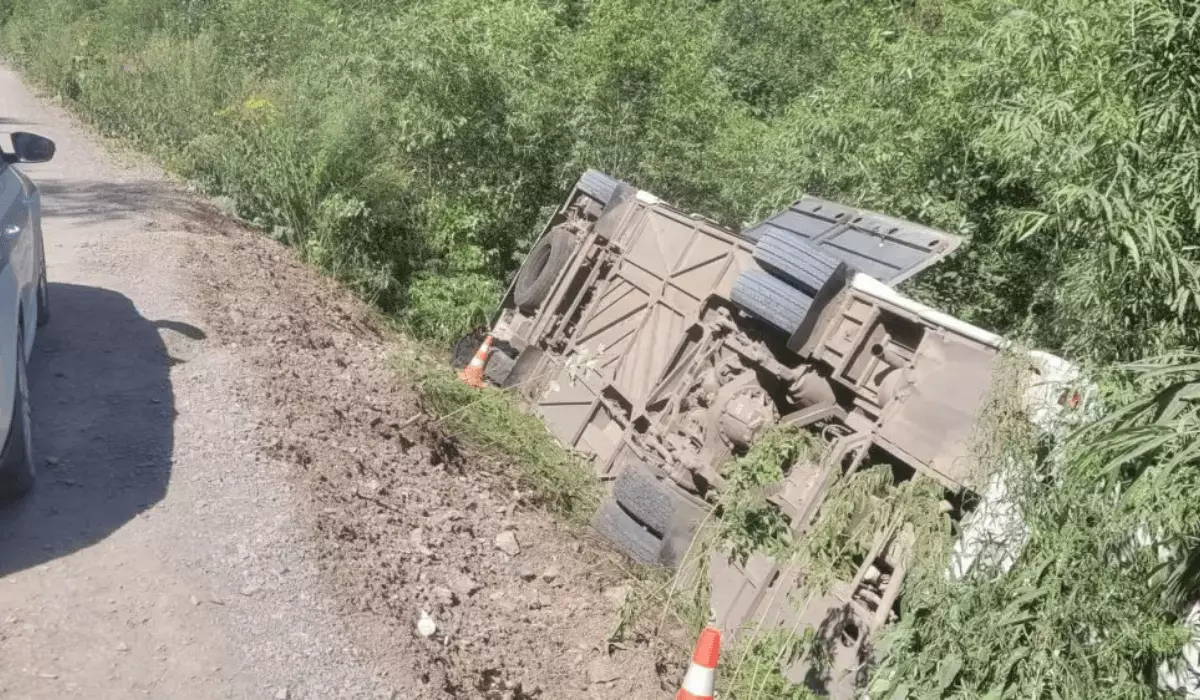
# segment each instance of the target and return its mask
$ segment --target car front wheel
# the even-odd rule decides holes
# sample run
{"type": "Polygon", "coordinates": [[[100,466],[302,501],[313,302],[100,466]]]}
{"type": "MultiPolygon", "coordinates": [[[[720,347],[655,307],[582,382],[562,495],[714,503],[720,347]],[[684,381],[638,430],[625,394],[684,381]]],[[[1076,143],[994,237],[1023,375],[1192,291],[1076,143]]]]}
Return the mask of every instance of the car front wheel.
{"type": "Polygon", "coordinates": [[[0,501],[10,501],[21,497],[32,488],[35,476],[35,467],[32,438],[30,393],[27,379],[23,332],[18,331],[14,403],[8,436],[0,460],[0,501]]]}

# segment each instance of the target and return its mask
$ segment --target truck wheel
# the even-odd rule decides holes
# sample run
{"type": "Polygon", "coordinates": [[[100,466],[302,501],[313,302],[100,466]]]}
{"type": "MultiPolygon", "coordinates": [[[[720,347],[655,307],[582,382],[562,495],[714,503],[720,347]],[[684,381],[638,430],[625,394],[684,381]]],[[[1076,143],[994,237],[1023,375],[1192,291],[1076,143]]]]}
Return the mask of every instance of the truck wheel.
{"type": "Polygon", "coordinates": [[[758,270],[745,270],[736,278],[729,297],[738,307],[790,336],[798,329],[812,305],[813,297],[766,272],[758,270]]]}
{"type": "Polygon", "coordinates": [[[35,477],[35,464],[32,443],[31,411],[26,368],[23,333],[19,331],[17,341],[16,374],[14,389],[14,405],[2,462],[0,462],[0,502],[12,501],[22,496],[30,490],[33,485],[35,477]]]}
{"type": "Polygon", "coordinates": [[[607,206],[612,199],[614,194],[623,183],[599,171],[588,169],[581,177],[577,184],[577,188],[596,200],[603,206],[607,206]]]}
{"type": "Polygon", "coordinates": [[[603,538],[612,544],[620,551],[635,561],[646,564],[655,565],[660,563],[661,540],[626,513],[616,501],[609,499],[602,503],[593,517],[592,526],[603,538]]]}
{"type": "Polygon", "coordinates": [[[674,492],[672,487],[656,478],[650,468],[640,462],[628,465],[621,473],[614,484],[612,496],[626,511],[652,531],[661,535],[668,531],[677,510],[690,504],[682,503],[683,497],[674,492]]]}
{"type": "Polygon", "coordinates": [[[529,255],[516,280],[513,293],[513,299],[517,307],[523,311],[530,312],[535,311],[548,295],[555,281],[566,266],[574,247],[573,236],[563,228],[555,227],[534,246],[529,255]]]}
{"type": "Polygon", "coordinates": [[[669,483],[657,478],[651,468],[636,461],[625,468],[615,482],[611,498],[602,505],[593,523],[598,532],[620,550],[635,560],[645,563],[674,567],[679,565],[689,548],[707,509],[693,502],[669,483]]]}
{"type": "Polygon", "coordinates": [[[769,230],[758,241],[752,256],[764,269],[814,296],[832,280],[845,278],[849,269],[846,264],[831,257],[816,249],[796,234],[780,230],[769,230]]]}

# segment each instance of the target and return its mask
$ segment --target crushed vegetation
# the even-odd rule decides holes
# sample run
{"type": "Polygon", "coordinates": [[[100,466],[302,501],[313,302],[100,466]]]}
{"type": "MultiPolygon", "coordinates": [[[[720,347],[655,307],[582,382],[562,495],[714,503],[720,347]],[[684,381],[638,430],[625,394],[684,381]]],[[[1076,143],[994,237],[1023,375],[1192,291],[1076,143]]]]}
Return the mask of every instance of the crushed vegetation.
{"type": "Polygon", "coordinates": [[[786,560],[791,556],[797,544],[793,539],[790,526],[783,514],[766,500],[766,489],[782,481],[786,469],[799,460],[818,460],[823,449],[818,438],[810,433],[788,428],[777,428],[766,431],[746,454],[732,461],[723,472],[727,482],[726,491],[722,494],[716,546],[730,553],[734,560],[743,563],[754,551],[761,551],[771,556],[786,560]]]}
{"type": "Polygon", "coordinates": [[[755,636],[731,649],[727,656],[734,660],[733,671],[720,677],[718,686],[722,696],[737,700],[775,699],[784,700],[818,700],[818,696],[806,687],[791,683],[780,672],[780,666],[789,661],[814,652],[811,635],[798,635],[781,630],[755,636]]]}
{"type": "Polygon", "coordinates": [[[421,392],[426,410],[441,427],[473,449],[499,458],[517,468],[520,483],[534,494],[535,500],[550,511],[572,522],[585,523],[600,502],[600,487],[588,466],[558,443],[540,420],[523,409],[519,400],[509,391],[491,388],[475,389],[464,384],[451,369],[428,353],[417,352],[397,358],[399,369],[421,392]]]}
{"type": "MultiPolygon", "coordinates": [[[[805,537],[797,540],[786,518],[765,496],[797,464],[820,462],[826,452],[822,440],[812,432],[780,427],[768,430],[747,453],[731,461],[722,472],[728,485],[712,518],[701,529],[689,558],[673,579],[650,578],[624,612],[621,634],[654,611],[695,631],[705,623],[708,609],[707,562],[714,550],[721,550],[743,565],[753,552],[765,553],[783,565],[804,572],[804,587],[794,595],[819,597],[835,582],[850,580],[875,543],[877,533],[910,530],[914,544],[908,552],[904,596],[923,601],[944,599],[955,585],[948,576],[952,544],[956,535],[946,490],[934,480],[917,475],[899,480],[891,465],[867,462],[833,486],[805,537]]],[[[1028,387],[1029,360],[1013,349],[1001,355],[971,449],[977,486],[981,488],[1000,472],[1014,479],[1031,479],[1040,467],[1041,436],[1028,419],[1023,398],[1028,387]]],[[[804,700],[818,697],[809,688],[791,683],[780,671],[786,664],[806,656],[820,661],[823,650],[811,630],[765,630],[750,621],[737,641],[726,653],[720,683],[726,697],[746,700],[777,697],[804,700]]],[[[913,621],[907,619],[884,635],[875,660],[890,659],[903,635],[912,633],[913,621]]],[[[907,691],[886,673],[878,676],[870,689],[884,697],[902,697],[907,691]]],[[[962,663],[938,664],[938,683],[956,677],[962,663]]]]}
{"type": "Polygon", "coordinates": [[[902,621],[891,629],[881,648],[883,658],[872,686],[872,697],[901,698],[918,688],[932,688],[942,697],[1024,698],[1029,697],[1093,698],[1101,687],[1107,697],[1157,698],[1159,666],[1177,658],[1191,634],[1181,624],[1189,603],[1197,599],[1194,551],[1199,513],[1193,499],[1179,497],[1194,491],[1200,478],[1195,467],[1197,412],[1191,396],[1200,378],[1196,357],[1178,356],[1130,366],[1102,381],[1105,402],[1121,406],[1103,419],[1075,431],[1059,448],[1045,455],[1013,494],[1030,534],[1015,566],[1006,573],[984,568],[958,583],[912,589],[903,601],[902,621]]]}

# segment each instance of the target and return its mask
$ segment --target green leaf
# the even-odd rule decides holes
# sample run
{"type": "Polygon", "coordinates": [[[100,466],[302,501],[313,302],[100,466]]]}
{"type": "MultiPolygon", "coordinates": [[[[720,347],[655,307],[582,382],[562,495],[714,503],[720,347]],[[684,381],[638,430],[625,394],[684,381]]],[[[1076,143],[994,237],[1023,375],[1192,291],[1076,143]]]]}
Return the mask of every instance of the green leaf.
{"type": "Polygon", "coordinates": [[[948,689],[957,677],[962,667],[962,659],[956,654],[952,653],[939,664],[938,673],[938,690],[943,692],[948,689]]]}

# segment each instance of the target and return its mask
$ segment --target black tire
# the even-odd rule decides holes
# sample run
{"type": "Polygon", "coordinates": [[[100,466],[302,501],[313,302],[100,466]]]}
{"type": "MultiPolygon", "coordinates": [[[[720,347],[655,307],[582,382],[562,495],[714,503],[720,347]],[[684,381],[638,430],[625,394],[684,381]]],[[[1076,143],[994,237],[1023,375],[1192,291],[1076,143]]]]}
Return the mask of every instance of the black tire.
{"type": "Polygon", "coordinates": [[[546,299],[554,283],[568,262],[574,247],[574,237],[564,228],[555,227],[535,245],[529,254],[515,282],[512,300],[521,311],[532,312],[546,299]]]}
{"type": "Polygon", "coordinates": [[[675,513],[685,504],[681,504],[682,497],[673,492],[672,487],[657,479],[649,467],[639,462],[628,465],[621,473],[613,487],[612,496],[625,510],[649,529],[661,537],[669,530],[675,513]]]}
{"type": "Polygon", "coordinates": [[[766,270],[811,295],[815,296],[832,281],[841,281],[847,276],[849,269],[844,262],[835,259],[818,250],[797,234],[772,228],[757,241],[753,256],[766,270]]]}
{"type": "Polygon", "coordinates": [[[603,538],[612,544],[620,551],[635,561],[646,564],[656,565],[660,563],[661,540],[642,526],[625,512],[616,501],[609,499],[602,503],[593,518],[592,526],[603,538]]]}
{"type": "Polygon", "coordinates": [[[505,386],[517,360],[500,349],[495,349],[489,355],[488,360],[485,366],[485,377],[488,381],[497,386],[505,386]]]}
{"type": "Polygon", "coordinates": [[[16,361],[16,380],[13,411],[4,452],[3,460],[0,464],[0,502],[12,501],[26,494],[33,486],[36,472],[32,442],[31,410],[26,368],[23,332],[18,331],[16,361]]]}
{"type": "Polygon", "coordinates": [[[813,297],[764,271],[758,270],[746,270],[741,273],[734,283],[730,297],[735,305],[759,319],[790,336],[799,328],[813,303],[813,297]]]}
{"type": "Polygon", "coordinates": [[[577,188],[603,205],[607,205],[613,198],[614,193],[623,183],[599,171],[588,169],[581,177],[577,184],[577,188]]]}
{"type": "Polygon", "coordinates": [[[39,236],[39,249],[40,267],[37,291],[37,311],[36,326],[42,327],[48,324],[51,320],[47,270],[44,242],[44,238],[39,236]]]}

